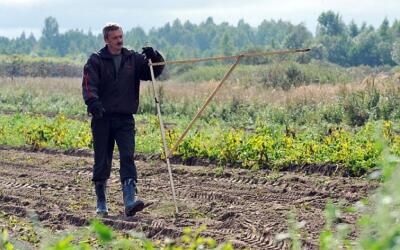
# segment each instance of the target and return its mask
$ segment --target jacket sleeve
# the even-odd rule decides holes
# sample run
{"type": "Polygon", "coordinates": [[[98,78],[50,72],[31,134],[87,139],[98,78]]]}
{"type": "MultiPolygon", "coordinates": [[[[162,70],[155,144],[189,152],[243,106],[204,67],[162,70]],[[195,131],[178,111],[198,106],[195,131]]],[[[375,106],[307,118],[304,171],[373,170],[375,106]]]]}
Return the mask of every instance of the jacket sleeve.
{"type": "MultiPolygon", "coordinates": [[[[151,80],[151,75],[150,68],[148,64],[148,60],[146,58],[144,54],[138,54],[139,58],[140,69],[139,76],[140,80],[151,80]]],[[[158,66],[153,66],[155,79],[156,78],[161,75],[164,69],[165,65],[160,65],[158,66]]],[[[164,62],[164,58],[163,57],[156,49],[155,51],[156,55],[152,58],[151,59],[153,63],[160,62],[164,62]]]]}
{"type": "Polygon", "coordinates": [[[100,74],[99,70],[98,59],[96,59],[96,55],[92,55],[88,60],[84,67],[83,71],[82,88],[83,99],[84,99],[86,105],[89,105],[99,99],[99,95],[98,94],[99,88],[100,74]]]}

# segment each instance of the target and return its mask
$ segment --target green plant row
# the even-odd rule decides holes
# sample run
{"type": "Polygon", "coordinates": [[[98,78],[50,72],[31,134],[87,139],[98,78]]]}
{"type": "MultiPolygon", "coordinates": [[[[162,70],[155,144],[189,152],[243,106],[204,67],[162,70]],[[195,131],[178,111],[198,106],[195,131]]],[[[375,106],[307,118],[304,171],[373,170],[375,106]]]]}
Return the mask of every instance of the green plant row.
{"type": "MultiPolygon", "coordinates": [[[[289,165],[320,164],[333,163],[345,167],[351,174],[358,175],[365,173],[376,167],[379,160],[380,151],[374,145],[375,141],[372,135],[377,123],[370,122],[357,131],[337,126],[333,127],[317,128],[289,129],[278,125],[272,126],[260,122],[254,132],[247,132],[243,129],[214,129],[213,133],[206,132],[192,133],[178,148],[174,154],[186,159],[194,157],[206,158],[216,160],[219,164],[236,166],[255,169],[266,168],[279,168],[289,165]]],[[[392,151],[399,154],[400,136],[393,132],[393,123],[384,121],[385,135],[391,143],[392,151]]],[[[169,133],[169,142],[175,142],[178,133],[169,133]]]]}
{"type": "MultiPolygon", "coordinates": [[[[280,168],[288,165],[319,164],[333,163],[343,166],[352,174],[360,175],[376,167],[380,152],[377,148],[373,147],[374,141],[373,132],[378,122],[368,122],[363,126],[357,129],[335,125],[325,125],[291,128],[286,126],[269,124],[265,121],[257,121],[255,130],[249,130],[223,127],[215,120],[208,124],[204,123],[196,130],[189,133],[187,137],[179,146],[173,154],[185,160],[193,158],[201,158],[208,159],[222,165],[256,169],[265,168],[280,168]]],[[[27,145],[37,148],[85,149],[92,149],[92,140],[89,122],[71,120],[61,115],[54,118],[18,114],[16,115],[0,117],[0,144],[18,146],[27,145]]],[[[136,121],[136,151],[140,153],[161,153],[162,149],[158,120],[155,116],[139,117],[136,121]]],[[[398,124],[386,120],[384,123],[385,135],[390,142],[391,150],[396,154],[400,154],[400,136],[395,132],[398,124]]],[[[187,122],[182,120],[178,120],[173,127],[167,130],[167,140],[170,146],[177,140],[187,122]]]]}

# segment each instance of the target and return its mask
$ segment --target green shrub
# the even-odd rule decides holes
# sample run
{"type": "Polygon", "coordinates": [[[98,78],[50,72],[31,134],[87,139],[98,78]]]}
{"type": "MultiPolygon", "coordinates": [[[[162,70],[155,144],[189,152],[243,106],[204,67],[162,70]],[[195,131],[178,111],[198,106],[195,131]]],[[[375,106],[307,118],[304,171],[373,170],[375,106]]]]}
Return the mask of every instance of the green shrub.
{"type": "Polygon", "coordinates": [[[349,124],[354,126],[355,125],[359,126],[364,125],[371,117],[372,119],[377,118],[379,100],[381,95],[373,85],[365,90],[358,91],[345,95],[342,100],[345,115],[349,124]]]}

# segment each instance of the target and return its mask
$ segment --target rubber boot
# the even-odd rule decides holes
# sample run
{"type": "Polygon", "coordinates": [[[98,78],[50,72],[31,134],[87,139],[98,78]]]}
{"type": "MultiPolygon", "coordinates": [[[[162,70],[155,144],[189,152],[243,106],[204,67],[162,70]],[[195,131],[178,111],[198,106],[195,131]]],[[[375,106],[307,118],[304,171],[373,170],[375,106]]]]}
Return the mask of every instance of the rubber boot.
{"type": "Polygon", "coordinates": [[[133,216],[138,212],[144,209],[144,202],[138,199],[136,199],[136,184],[134,180],[135,179],[125,179],[122,184],[123,192],[123,199],[125,208],[125,212],[126,216],[133,216]]]}
{"type": "Polygon", "coordinates": [[[97,202],[96,209],[97,214],[101,216],[105,216],[108,215],[108,210],[106,202],[106,186],[107,182],[105,181],[98,181],[96,182],[95,183],[95,190],[97,198],[97,202]]]}

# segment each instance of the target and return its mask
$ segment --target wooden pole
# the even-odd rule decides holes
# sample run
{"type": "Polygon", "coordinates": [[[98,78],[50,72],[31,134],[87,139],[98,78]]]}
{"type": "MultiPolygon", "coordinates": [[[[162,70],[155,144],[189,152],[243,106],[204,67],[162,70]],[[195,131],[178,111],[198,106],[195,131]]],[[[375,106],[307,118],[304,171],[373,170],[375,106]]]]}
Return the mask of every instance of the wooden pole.
{"type": "MultiPolygon", "coordinates": [[[[187,127],[182,134],[178,139],[170,151],[170,154],[172,154],[177,148],[195,122],[199,117],[207,106],[211,101],[223,84],[228,78],[231,74],[237,65],[239,64],[240,60],[243,56],[242,57],[241,55],[236,57],[236,61],[235,62],[228,71],[220,82],[216,87],[209,97],[208,97],[203,105],[198,111],[187,127]]],[[[167,159],[168,158],[172,155],[169,155],[168,155],[167,159]]]]}
{"type": "Polygon", "coordinates": [[[170,184],[173,196],[173,199],[175,207],[176,214],[178,214],[178,208],[176,198],[175,190],[172,173],[169,157],[170,154],[168,148],[166,141],[165,134],[165,130],[162,118],[160,104],[155,88],[155,82],[154,71],[153,66],[151,62],[151,59],[149,59],[150,71],[151,72],[152,84],[153,94],[154,96],[157,109],[157,112],[159,120],[162,139],[164,151],[166,159],[170,181],[170,184]]]}
{"type": "Polygon", "coordinates": [[[180,64],[191,63],[208,61],[217,60],[222,60],[235,59],[240,56],[241,57],[253,57],[262,56],[273,55],[286,54],[295,53],[306,52],[310,51],[309,47],[304,49],[282,50],[275,51],[257,52],[243,53],[238,55],[228,56],[206,57],[208,58],[198,58],[183,60],[168,61],[153,63],[150,64],[154,66],[155,66],[171,64],[180,64]]]}

